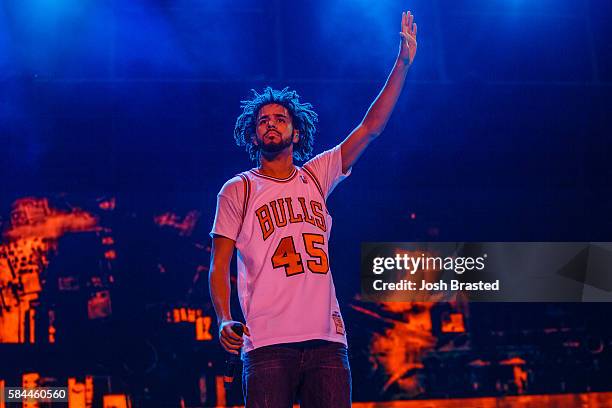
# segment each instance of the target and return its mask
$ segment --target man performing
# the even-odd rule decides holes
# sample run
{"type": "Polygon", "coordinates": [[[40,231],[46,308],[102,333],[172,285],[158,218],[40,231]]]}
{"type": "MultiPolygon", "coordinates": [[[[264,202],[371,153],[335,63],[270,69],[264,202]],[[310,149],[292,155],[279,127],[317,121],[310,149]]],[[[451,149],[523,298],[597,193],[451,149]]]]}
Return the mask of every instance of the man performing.
{"type": "Polygon", "coordinates": [[[245,148],[258,167],[242,173],[225,183],[218,195],[216,214],[211,234],[213,241],[209,279],[211,295],[218,320],[220,343],[226,351],[237,355],[242,347],[243,385],[246,407],[288,408],[299,398],[302,407],[351,407],[351,383],[345,331],[329,267],[328,245],[332,222],[325,200],[337,184],[350,174],[351,168],[366,148],[383,130],[397,102],[416,52],[417,27],[410,12],[402,13],[399,54],[388,79],[362,121],[341,144],[309,160],[301,167],[294,165],[294,159],[304,161],[311,155],[317,117],[310,104],[301,102],[295,91],[266,88],[262,94],[254,93],[253,99],[243,102],[243,111],[237,120],[234,133],[237,144],[245,148]],[[246,323],[243,338],[233,331],[231,326],[242,323],[233,320],[230,311],[230,286],[229,271],[234,249],[237,249],[238,295],[246,323]]]}

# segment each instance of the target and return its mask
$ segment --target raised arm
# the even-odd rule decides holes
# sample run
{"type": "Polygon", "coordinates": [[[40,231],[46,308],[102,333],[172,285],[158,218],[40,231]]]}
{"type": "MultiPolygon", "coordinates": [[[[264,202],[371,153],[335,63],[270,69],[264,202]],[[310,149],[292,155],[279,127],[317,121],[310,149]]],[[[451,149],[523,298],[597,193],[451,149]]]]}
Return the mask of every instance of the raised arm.
{"type": "Polygon", "coordinates": [[[414,59],[417,47],[416,37],[417,33],[417,26],[410,11],[402,13],[401,32],[400,31],[401,40],[398,56],[384,86],[368,110],[363,120],[349,135],[341,144],[342,164],[342,169],[345,174],[354,164],[369,144],[373,140],[383,131],[396,104],[403,87],[408,70],[414,59]]]}
{"type": "MultiPolygon", "coordinates": [[[[219,235],[214,235],[211,253],[211,261],[209,273],[209,284],[210,294],[217,317],[219,328],[219,339],[222,346],[225,350],[233,354],[237,354],[244,340],[236,334],[231,328],[233,323],[238,323],[232,319],[230,307],[230,296],[231,292],[230,279],[230,263],[232,258],[235,245],[235,241],[219,235]]],[[[246,335],[250,335],[245,325],[244,331],[246,335]]]]}

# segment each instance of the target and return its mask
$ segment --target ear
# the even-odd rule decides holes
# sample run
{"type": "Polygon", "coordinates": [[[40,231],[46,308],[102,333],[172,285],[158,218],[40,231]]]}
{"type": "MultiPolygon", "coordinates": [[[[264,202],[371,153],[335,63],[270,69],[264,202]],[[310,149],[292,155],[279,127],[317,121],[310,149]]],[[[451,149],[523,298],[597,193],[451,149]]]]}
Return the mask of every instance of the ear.
{"type": "Polygon", "coordinates": [[[257,138],[255,133],[254,132],[251,136],[252,143],[256,146],[258,145],[258,143],[257,138]]]}
{"type": "Polygon", "coordinates": [[[299,131],[298,130],[294,130],[293,141],[294,144],[298,143],[300,138],[299,133],[299,131]]]}

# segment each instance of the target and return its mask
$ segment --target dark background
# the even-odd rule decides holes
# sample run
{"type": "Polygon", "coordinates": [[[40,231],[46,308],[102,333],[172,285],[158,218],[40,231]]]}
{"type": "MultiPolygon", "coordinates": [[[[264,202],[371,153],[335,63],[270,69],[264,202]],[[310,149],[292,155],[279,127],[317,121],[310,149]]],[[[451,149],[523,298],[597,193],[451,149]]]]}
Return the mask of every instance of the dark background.
{"type": "MultiPolygon", "coordinates": [[[[334,222],[331,246],[333,275],[341,305],[348,304],[359,290],[359,253],[361,241],[612,241],[611,181],[612,79],[612,3],[608,1],[547,0],[323,1],[141,1],[7,0],[0,5],[0,144],[5,152],[0,163],[0,220],[6,228],[13,201],[24,196],[49,197],[84,208],[98,196],[116,196],[118,213],[130,220],[115,229],[118,249],[133,253],[118,263],[118,274],[138,282],[149,270],[147,254],[163,248],[171,254],[185,242],[150,243],[138,221],[169,210],[182,214],[193,209],[201,213],[193,238],[205,242],[212,223],[216,193],[227,179],[251,166],[246,153],[234,145],[232,132],[241,99],[249,97],[251,88],[290,86],[313,105],[321,118],[314,152],[318,153],[339,143],[357,125],[382,85],[396,57],[401,11],[411,9],[419,26],[417,55],[402,95],[384,133],[359,160],[351,177],[340,185],[328,201],[334,222]]],[[[150,280],[145,298],[181,297],[183,282],[192,278],[177,267],[176,279],[150,280]]],[[[560,305],[580,325],[580,316],[608,314],[609,305],[560,305]]],[[[544,327],[547,305],[521,305],[522,315],[545,316],[528,325],[544,327]]],[[[503,305],[486,305],[501,316],[516,309],[503,305]]],[[[603,316],[590,327],[604,327],[606,320],[603,316]]],[[[507,330],[516,323],[506,319],[507,330]]]]}

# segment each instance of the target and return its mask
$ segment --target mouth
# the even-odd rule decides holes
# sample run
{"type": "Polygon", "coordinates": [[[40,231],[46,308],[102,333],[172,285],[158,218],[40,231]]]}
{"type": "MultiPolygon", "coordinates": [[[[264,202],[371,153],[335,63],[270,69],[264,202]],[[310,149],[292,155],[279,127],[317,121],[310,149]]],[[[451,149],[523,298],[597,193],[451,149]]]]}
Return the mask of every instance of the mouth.
{"type": "Polygon", "coordinates": [[[275,143],[282,139],[280,133],[273,131],[272,131],[265,134],[263,140],[267,143],[275,143]]]}

